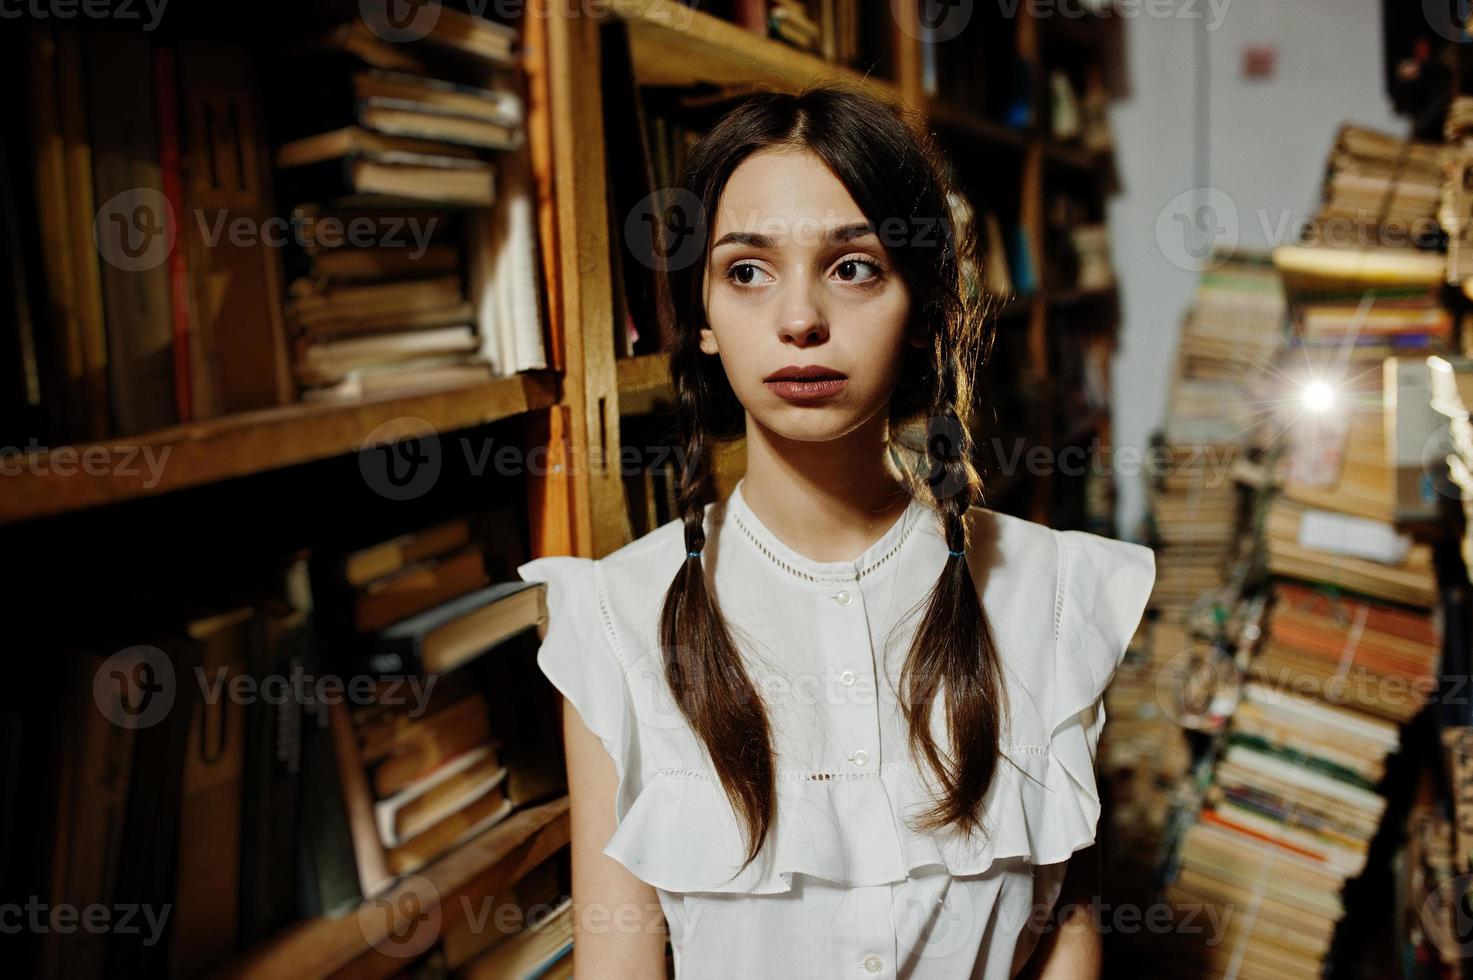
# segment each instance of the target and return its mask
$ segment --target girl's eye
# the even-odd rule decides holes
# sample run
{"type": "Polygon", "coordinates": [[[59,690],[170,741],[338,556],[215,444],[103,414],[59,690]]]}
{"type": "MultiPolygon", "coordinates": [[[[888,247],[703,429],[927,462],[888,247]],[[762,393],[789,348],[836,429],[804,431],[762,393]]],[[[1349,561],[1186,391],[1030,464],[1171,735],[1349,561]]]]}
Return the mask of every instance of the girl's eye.
{"type": "Polygon", "coordinates": [[[851,283],[864,283],[878,279],[882,272],[879,264],[869,260],[855,257],[845,259],[839,262],[835,268],[835,272],[840,280],[851,283]]]}
{"type": "Polygon", "coordinates": [[[737,263],[728,269],[726,276],[730,281],[742,286],[754,286],[760,284],[766,273],[758,267],[750,263],[737,263]]]}

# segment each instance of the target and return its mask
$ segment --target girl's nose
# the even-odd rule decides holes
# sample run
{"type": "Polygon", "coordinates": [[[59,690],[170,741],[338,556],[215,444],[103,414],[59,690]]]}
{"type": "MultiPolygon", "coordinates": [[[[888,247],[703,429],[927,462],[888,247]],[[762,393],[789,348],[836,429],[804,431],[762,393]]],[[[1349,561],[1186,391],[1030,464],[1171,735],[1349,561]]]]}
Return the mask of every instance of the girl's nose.
{"type": "Polygon", "coordinates": [[[790,287],[784,297],[779,316],[779,332],[781,341],[803,347],[824,342],[828,335],[827,321],[820,304],[813,295],[814,288],[805,282],[790,287]]]}

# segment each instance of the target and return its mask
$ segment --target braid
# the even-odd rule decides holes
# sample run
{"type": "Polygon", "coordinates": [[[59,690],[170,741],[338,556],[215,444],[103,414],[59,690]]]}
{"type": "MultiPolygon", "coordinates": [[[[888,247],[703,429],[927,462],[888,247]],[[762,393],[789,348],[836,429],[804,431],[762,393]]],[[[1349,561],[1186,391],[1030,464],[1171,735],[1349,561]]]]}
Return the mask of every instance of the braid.
{"type": "Polygon", "coordinates": [[[1006,705],[999,682],[1001,667],[989,623],[964,556],[969,542],[971,508],[981,500],[982,483],[973,461],[973,442],[967,422],[972,401],[970,359],[977,347],[967,342],[948,345],[938,342],[933,347],[936,380],[925,440],[928,488],[935,503],[949,554],[942,573],[925,601],[925,611],[901,672],[901,703],[913,755],[924,760],[941,789],[932,807],[918,819],[926,830],[953,824],[968,834],[979,829],[979,807],[993,779],[1000,755],[998,745],[1005,722],[1006,705]],[[949,751],[943,750],[932,737],[931,710],[939,694],[944,704],[949,751]]]}
{"type": "Polygon", "coordinates": [[[704,519],[706,502],[715,495],[705,429],[701,426],[697,388],[686,376],[687,360],[672,356],[672,376],[687,457],[680,470],[679,501],[687,554],[667,594],[661,617],[661,640],[665,673],[675,702],[709,752],[715,769],[747,832],[746,864],[755,859],[772,824],[776,807],[772,739],[766,711],[708,586],[700,557],[706,542],[704,519]]]}

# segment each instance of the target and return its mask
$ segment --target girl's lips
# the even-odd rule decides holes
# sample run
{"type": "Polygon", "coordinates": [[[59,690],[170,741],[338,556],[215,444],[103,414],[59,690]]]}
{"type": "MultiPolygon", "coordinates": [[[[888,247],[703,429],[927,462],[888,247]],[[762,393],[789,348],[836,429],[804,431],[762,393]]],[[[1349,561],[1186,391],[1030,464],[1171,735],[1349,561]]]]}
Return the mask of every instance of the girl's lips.
{"type": "Polygon", "coordinates": [[[825,378],[814,380],[777,380],[764,382],[768,388],[780,397],[793,402],[808,402],[823,399],[838,393],[847,383],[847,378],[825,378]]]}

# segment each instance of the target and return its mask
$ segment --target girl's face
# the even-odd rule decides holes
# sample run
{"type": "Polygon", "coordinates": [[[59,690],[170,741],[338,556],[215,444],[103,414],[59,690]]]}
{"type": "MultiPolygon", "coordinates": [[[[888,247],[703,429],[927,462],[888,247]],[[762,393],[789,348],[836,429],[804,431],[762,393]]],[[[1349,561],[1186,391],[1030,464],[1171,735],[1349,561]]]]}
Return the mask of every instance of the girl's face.
{"type": "MultiPolygon", "coordinates": [[[[720,198],[704,280],[705,309],[710,327],[702,330],[700,346],[703,353],[718,354],[733,391],[752,419],[786,439],[825,442],[846,435],[887,407],[899,379],[909,310],[909,296],[869,222],[843,185],[817,156],[806,150],[764,149],[749,156],[733,171],[720,198]],[[822,375],[808,383],[772,377],[789,367],[822,375]]],[[[919,347],[925,338],[910,338],[919,347]]]]}

